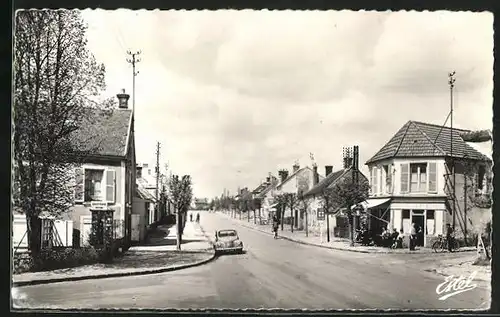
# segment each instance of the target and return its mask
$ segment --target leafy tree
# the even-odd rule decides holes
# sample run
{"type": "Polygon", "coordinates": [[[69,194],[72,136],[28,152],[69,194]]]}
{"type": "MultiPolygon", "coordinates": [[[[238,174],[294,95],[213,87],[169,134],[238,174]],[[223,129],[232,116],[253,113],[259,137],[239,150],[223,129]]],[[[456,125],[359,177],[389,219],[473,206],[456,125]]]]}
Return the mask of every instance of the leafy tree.
{"type": "MultiPolygon", "coordinates": [[[[101,102],[96,101],[99,95],[105,88],[105,65],[98,64],[86,45],[86,27],[78,11],[34,10],[16,12],[14,55],[14,156],[15,171],[14,203],[18,210],[26,215],[27,225],[28,246],[33,255],[37,255],[41,247],[41,229],[40,216],[46,214],[57,216],[67,211],[73,203],[74,192],[72,187],[62,185],[74,182],[74,165],[79,163],[89,152],[93,152],[100,147],[99,143],[91,140],[75,139],[75,133],[83,126],[98,126],[96,122],[89,123],[89,118],[94,117],[98,108],[106,110],[113,106],[111,99],[101,102]]],[[[103,117],[110,113],[103,111],[103,117]]]]}
{"type": "Polygon", "coordinates": [[[182,235],[186,218],[187,211],[189,210],[193,196],[191,179],[189,175],[185,175],[181,177],[177,175],[172,175],[168,181],[169,195],[178,215],[177,227],[178,241],[177,249],[180,250],[182,241],[182,235]]]}
{"type": "Polygon", "coordinates": [[[341,180],[340,180],[331,187],[324,191],[324,199],[326,208],[330,210],[334,208],[344,208],[346,216],[347,216],[349,225],[349,234],[352,246],[354,244],[353,225],[353,211],[351,207],[364,201],[368,198],[369,192],[369,184],[365,177],[360,177],[358,184],[353,181],[351,177],[347,177],[341,180]]]}

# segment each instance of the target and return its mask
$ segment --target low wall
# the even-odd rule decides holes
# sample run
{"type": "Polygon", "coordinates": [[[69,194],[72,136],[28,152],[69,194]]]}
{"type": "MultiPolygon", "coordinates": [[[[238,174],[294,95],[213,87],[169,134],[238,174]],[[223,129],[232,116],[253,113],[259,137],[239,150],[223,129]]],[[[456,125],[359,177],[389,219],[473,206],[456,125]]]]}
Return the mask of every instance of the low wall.
{"type": "MultiPolygon", "coordinates": [[[[14,215],[13,218],[12,246],[14,248],[28,248],[28,243],[27,230],[26,217],[23,215],[14,215]]],[[[53,232],[54,243],[59,240],[62,244],[61,246],[67,246],[69,247],[73,245],[73,221],[67,220],[55,220],[54,223],[55,230],[53,232]]]]}

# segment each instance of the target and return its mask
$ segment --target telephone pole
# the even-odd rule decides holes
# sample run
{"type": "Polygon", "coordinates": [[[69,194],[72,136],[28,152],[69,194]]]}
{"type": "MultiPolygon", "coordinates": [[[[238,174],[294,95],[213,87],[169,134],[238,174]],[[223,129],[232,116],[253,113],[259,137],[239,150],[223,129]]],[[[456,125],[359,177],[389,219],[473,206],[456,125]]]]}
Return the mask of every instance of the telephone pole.
{"type": "Polygon", "coordinates": [[[156,187],[155,191],[156,205],[157,213],[159,213],[160,212],[158,198],[159,200],[159,189],[160,169],[159,165],[160,151],[160,142],[157,142],[156,151],[156,165],[155,169],[156,175],[156,187]]]}
{"type": "Polygon", "coordinates": [[[139,71],[136,71],[136,64],[140,62],[141,61],[137,56],[141,54],[141,51],[137,51],[134,53],[130,52],[132,51],[127,51],[127,54],[131,56],[131,58],[127,58],[127,62],[131,64],[132,65],[133,75],[133,86],[132,91],[133,89],[132,100],[132,112],[135,113],[135,78],[139,73],[139,71]]]}
{"type": "Polygon", "coordinates": [[[450,159],[451,163],[452,183],[452,218],[453,216],[452,225],[453,229],[455,229],[456,221],[456,204],[455,199],[456,195],[456,191],[455,187],[456,183],[455,174],[455,167],[453,155],[453,90],[456,79],[455,78],[455,71],[448,74],[449,79],[448,83],[450,87],[450,145],[450,159]]]}

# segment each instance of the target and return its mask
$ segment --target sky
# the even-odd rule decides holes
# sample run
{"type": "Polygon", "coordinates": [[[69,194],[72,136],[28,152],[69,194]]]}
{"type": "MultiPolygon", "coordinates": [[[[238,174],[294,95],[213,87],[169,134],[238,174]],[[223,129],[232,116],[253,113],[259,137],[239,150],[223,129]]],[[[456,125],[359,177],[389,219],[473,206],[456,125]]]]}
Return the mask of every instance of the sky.
{"type": "Polygon", "coordinates": [[[341,168],[343,146],[359,145],[362,172],[368,175],[365,164],[409,119],[442,125],[450,110],[449,72],[456,71],[454,94],[454,127],[468,129],[491,129],[493,93],[493,17],[491,13],[445,12],[278,11],[229,10],[211,11],[134,11],[121,9],[113,11],[83,10],[83,18],[88,24],[88,46],[98,61],[106,65],[107,97],[115,96],[122,89],[132,93],[132,70],[126,51],[141,52],[137,66],[135,109],[136,155],[138,162],[154,164],[156,141],[161,143],[161,164],[168,163],[173,174],[190,174],[193,180],[194,196],[199,197],[219,197],[224,188],[235,194],[238,187],[255,188],[271,173],[283,168],[290,170],[296,160],[302,166],[311,166],[310,153],[314,155],[320,173],[324,173],[324,165],[333,165],[335,170],[341,168]]]}

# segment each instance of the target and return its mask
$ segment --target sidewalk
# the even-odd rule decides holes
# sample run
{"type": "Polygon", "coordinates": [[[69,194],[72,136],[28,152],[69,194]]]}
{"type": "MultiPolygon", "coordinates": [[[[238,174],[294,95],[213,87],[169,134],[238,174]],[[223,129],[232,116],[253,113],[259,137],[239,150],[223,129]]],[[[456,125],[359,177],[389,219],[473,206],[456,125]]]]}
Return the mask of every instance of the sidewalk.
{"type": "Polygon", "coordinates": [[[209,238],[204,232],[202,227],[193,223],[186,223],[181,251],[176,251],[176,244],[175,229],[164,227],[159,228],[153,235],[148,245],[131,247],[123,256],[115,258],[111,264],[97,264],[50,271],[13,274],[13,285],[17,286],[43,284],[68,281],[74,281],[88,279],[117,277],[161,273],[200,265],[208,262],[215,258],[215,254],[209,238]]]}
{"type": "Polygon", "coordinates": [[[491,280],[491,265],[484,266],[478,265],[473,265],[476,258],[476,256],[471,254],[464,258],[448,259],[444,260],[439,263],[438,262],[434,268],[430,268],[424,269],[429,272],[433,272],[445,276],[450,276],[452,275],[457,277],[461,275],[465,277],[470,276],[474,274],[474,280],[478,280],[490,282],[491,280]]]}
{"type": "MultiPolygon", "coordinates": [[[[326,242],[326,233],[321,242],[321,237],[310,234],[306,238],[304,230],[296,231],[292,233],[290,227],[285,225],[283,231],[279,228],[278,235],[282,238],[298,243],[320,247],[330,249],[364,253],[401,254],[410,254],[435,253],[431,248],[418,248],[413,251],[409,251],[408,248],[400,249],[394,249],[381,247],[356,245],[351,246],[349,240],[330,236],[330,242],[326,242]]],[[[240,219],[238,218],[233,218],[229,215],[225,213],[220,212],[218,213],[245,227],[258,230],[265,233],[272,235],[271,225],[264,225],[254,224],[253,219],[249,221],[245,218],[240,219]]],[[[476,247],[462,247],[458,252],[476,251],[476,247]]]]}

